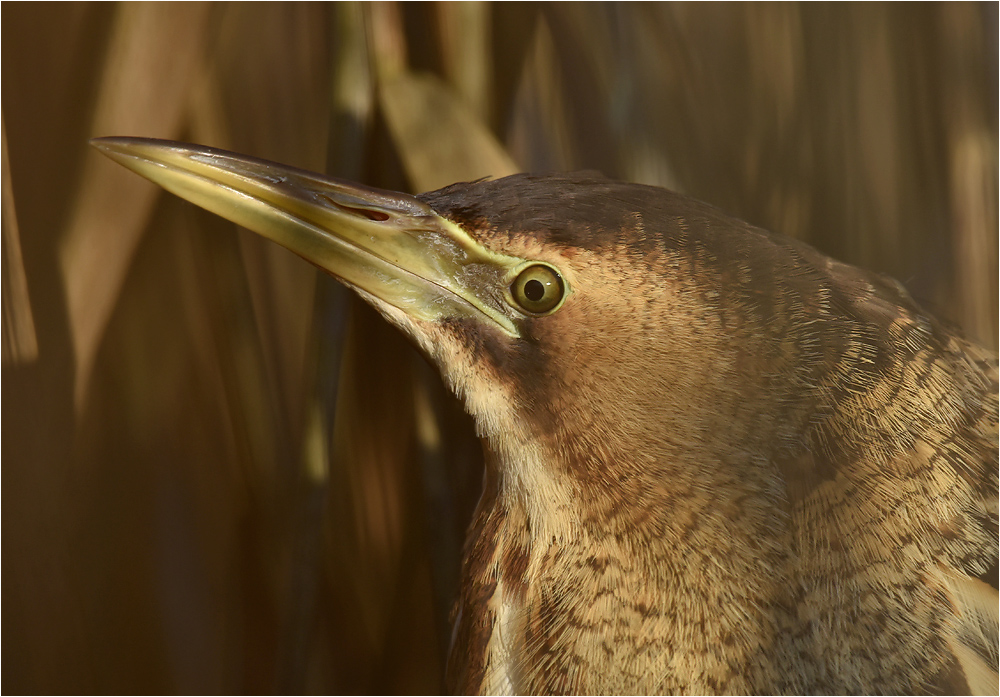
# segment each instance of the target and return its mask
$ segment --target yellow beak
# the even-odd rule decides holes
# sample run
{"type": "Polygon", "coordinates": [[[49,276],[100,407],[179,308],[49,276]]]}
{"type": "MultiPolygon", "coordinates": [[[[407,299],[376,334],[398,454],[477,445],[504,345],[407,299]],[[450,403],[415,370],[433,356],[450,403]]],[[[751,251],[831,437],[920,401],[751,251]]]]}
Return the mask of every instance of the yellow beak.
{"type": "Polygon", "coordinates": [[[452,317],[469,317],[492,324],[510,336],[519,335],[509,310],[495,293],[483,293],[483,288],[505,288],[525,261],[485,249],[458,225],[444,218],[414,196],[370,188],[259,159],[207,147],[156,139],[114,137],[94,139],[90,142],[104,154],[173,193],[284,246],[354,288],[401,310],[409,319],[432,322],[452,317]]]}

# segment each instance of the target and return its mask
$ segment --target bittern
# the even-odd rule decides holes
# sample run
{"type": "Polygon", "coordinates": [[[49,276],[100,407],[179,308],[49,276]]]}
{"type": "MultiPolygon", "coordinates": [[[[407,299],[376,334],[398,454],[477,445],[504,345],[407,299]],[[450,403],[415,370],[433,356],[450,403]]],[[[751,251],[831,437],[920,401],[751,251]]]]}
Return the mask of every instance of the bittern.
{"type": "Polygon", "coordinates": [[[583,175],[522,175],[455,185],[417,197],[382,191],[215,149],[149,139],[109,138],[93,141],[102,152],[180,196],[274,240],[345,282],[426,353],[475,420],[486,454],[485,488],[467,538],[447,680],[462,693],[836,693],[997,692],[998,359],[926,314],[895,280],[829,259],[806,244],[750,226],[705,204],[663,189],[583,175]]]}

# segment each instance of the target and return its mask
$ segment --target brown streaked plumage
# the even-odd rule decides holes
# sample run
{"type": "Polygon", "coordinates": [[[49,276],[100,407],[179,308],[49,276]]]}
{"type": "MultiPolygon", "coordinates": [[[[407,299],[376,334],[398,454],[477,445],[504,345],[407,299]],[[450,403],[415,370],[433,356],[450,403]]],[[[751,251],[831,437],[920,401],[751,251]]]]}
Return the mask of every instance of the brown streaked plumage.
{"type": "Polygon", "coordinates": [[[802,243],[751,227],[699,202],[661,189],[579,175],[521,176],[454,186],[416,198],[376,191],[269,163],[196,146],[135,139],[105,139],[95,143],[108,155],[186,197],[276,240],[346,281],[425,350],[475,419],[487,453],[487,483],[468,538],[448,679],[456,692],[601,693],[997,692],[997,359],[931,318],[892,280],[831,260],[802,243]]]}

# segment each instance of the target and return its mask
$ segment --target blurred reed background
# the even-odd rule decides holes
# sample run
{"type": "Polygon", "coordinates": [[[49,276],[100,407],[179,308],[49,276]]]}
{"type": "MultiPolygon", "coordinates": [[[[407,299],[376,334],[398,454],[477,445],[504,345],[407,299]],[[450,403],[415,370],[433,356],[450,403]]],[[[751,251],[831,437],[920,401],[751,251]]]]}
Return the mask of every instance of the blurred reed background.
{"type": "Polygon", "coordinates": [[[392,189],[419,192],[457,181],[524,170],[598,169],[605,175],[680,189],[761,226],[803,238],[834,257],[897,276],[924,305],[988,346],[997,345],[997,4],[730,5],[616,4],[2,4],[3,231],[3,483],[2,692],[202,693],[247,692],[438,693],[463,532],[480,484],[480,452],[470,423],[428,367],[397,334],[333,282],[285,251],[168,195],[96,154],[85,141],[98,135],[144,135],[210,144],[392,189]]]}

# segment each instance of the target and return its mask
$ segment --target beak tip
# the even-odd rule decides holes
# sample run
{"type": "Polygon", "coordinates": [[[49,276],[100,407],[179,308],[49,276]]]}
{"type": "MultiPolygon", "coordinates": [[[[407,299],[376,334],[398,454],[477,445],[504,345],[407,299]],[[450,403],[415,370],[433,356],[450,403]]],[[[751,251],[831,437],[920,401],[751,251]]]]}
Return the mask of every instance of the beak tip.
{"type": "Polygon", "coordinates": [[[121,142],[125,139],[114,137],[99,137],[89,139],[88,143],[102,154],[116,160],[115,155],[121,155],[125,143],[121,142]]]}
{"type": "Polygon", "coordinates": [[[109,156],[120,155],[126,155],[137,153],[143,145],[155,145],[159,143],[166,144],[170,141],[155,141],[152,139],[117,136],[104,136],[89,139],[88,143],[95,148],[104,154],[109,156]]]}

